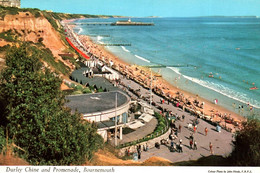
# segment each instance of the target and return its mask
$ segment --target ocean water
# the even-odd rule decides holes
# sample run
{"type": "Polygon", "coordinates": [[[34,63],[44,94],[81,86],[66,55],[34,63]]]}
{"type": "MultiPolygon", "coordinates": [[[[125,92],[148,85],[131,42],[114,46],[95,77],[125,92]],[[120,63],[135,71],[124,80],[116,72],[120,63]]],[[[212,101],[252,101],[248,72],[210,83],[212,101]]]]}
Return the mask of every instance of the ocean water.
{"type": "MultiPolygon", "coordinates": [[[[168,68],[152,69],[156,72],[160,72],[165,79],[174,85],[185,90],[198,95],[210,101],[218,99],[220,105],[230,110],[245,116],[256,114],[259,119],[260,105],[260,90],[249,90],[253,86],[257,86],[260,88],[260,18],[219,18],[215,17],[207,18],[132,18],[132,21],[150,22],[154,22],[155,26],[121,26],[99,25],[77,25],[75,32],[86,35],[90,35],[95,42],[100,43],[131,43],[131,46],[107,46],[106,48],[122,59],[131,64],[146,65],[155,65],[157,64],[168,65],[168,68]],[[177,65],[188,65],[193,65],[188,67],[169,67],[177,65]],[[249,111],[248,103],[254,107],[254,111],[249,111]],[[238,105],[244,105],[244,110],[238,109],[238,105]],[[208,77],[211,72],[214,77],[208,77]]],[[[76,21],[76,23],[95,22],[114,22],[119,19],[84,19],[76,21]]]]}

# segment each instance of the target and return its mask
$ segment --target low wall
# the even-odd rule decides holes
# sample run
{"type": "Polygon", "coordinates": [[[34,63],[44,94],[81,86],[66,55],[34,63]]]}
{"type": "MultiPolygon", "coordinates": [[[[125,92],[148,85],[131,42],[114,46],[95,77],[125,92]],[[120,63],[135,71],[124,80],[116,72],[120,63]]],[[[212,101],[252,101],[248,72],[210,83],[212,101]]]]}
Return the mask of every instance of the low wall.
{"type": "Polygon", "coordinates": [[[146,146],[147,143],[149,149],[150,149],[155,147],[155,143],[158,142],[159,144],[162,139],[167,139],[169,136],[171,131],[170,127],[167,132],[164,134],[160,136],[155,138],[148,141],[143,142],[136,145],[131,146],[122,148],[122,150],[121,148],[119,152],[119,156],[121,156],[121,157],[125,155],[127,150],[129,149],[130,151],[130,153],[132,153],[137,151],[136,148],[137,145],[141,145],[143,150],[143,146],[146,146]]]}

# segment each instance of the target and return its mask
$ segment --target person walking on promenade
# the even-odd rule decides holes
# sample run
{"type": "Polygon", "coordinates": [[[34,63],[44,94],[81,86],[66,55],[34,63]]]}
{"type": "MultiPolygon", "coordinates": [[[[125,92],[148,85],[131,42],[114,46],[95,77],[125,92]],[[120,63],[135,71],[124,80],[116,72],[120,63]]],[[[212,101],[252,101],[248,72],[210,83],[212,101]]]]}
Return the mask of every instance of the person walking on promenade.
{"type": "Polygon", "coordinates": [[[193,129],[194,133],[196,133],[196,124],[193,129]]]}
{"type": "Polygon", "coordinates": [[[207,136],[208,130],[207,126],[206,128],[205,126],[205,136],[207,136]]]}
{"type": "Polygon", "coordinates": [[[146,151],[148,151],[149,150],[148,143],[146,143],[146,151]]]}
{"type": "Polygon", "coordinates": [[[138,159],[141,159],[141,146],[140,144],[137,148],[138,155],[138,159]]]}
{"type": "Polygon", "coordinates": [[[182,116],[182,121],[184,121],[185,117],[184,113],[182,116]]]}
{"type": "Polygon", "coordinates": [[[189,139],[193,141],[194,137],[193,138],[193,134],[192,132],[189,138],[189,139]]]}
{"type": "Polygon", "coordinates": [[[181,133],[181,128],[182,128],[181,124],[179,124],[179,133],[181,133]]]}
{"type": "Polygon", "coordinates": [[[209,144],[210,152],[213,156],[213,146],[211,142],[209,144]]]}
{"type": "Polygon", "coordinates": [[[182,144],[176,144],[177,152],[181,153],[182,152],[183,152],[182,148],[182,144]]]}
{"type": "Polygon", "coordinates": [[[194,141],[194,148],[192,149],[197,150],[197,143],[198,142],[194,141]]]}
{"type": "Polygon", "coordinates": [[[193,140],[190,139],[190,149],[192,149],[193,144],[193,140]]]}
{"type": "Polygon", "coordinates": [[[175,132],[175,136],[178,137],[178,129],[176,129],[175,132]]]}

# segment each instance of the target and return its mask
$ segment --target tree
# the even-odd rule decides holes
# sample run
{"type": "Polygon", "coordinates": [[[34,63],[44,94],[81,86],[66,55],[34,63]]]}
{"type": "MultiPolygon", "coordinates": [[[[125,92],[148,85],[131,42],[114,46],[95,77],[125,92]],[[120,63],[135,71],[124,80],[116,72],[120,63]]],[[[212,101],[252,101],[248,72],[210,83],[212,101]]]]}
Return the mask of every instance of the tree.
{"type": "Polygon", "coordinates": [[[60,88],[61,80],[46,68],[43,67],[39,59],[37,48],[30,48],[25,45],[23,45],[18,48],[14,47],[11,50],[6,56],[6,67],[2,72],[0,78],[0,103],[4,109],[0,112],[1,122],[1,126],[8,130],[9,139],[13,139],[13,142],[24,150],[15,150],[29,162],[36,165],[48,164],[49,165],[60,165],[81,164],[87,159],[91,158],[93,153],[102,143],[102,138],[96,133],[97,129],[94,124],[84,121],[78,113],[71,114],[69,109],[64,107],[65,100],[60,88]]]}
{"type": "Polygon", "coordinates": [[[260,121],[257,119],[249,119],[248,121],[243,123],[243,128],[241,131],[237,132],[234,143],[234,149],[230,156],[228,160],[230,160],[232,165],[239,166],[259,166],[260,164],[260,137],[259,139],[260,133],[260,121]]]}

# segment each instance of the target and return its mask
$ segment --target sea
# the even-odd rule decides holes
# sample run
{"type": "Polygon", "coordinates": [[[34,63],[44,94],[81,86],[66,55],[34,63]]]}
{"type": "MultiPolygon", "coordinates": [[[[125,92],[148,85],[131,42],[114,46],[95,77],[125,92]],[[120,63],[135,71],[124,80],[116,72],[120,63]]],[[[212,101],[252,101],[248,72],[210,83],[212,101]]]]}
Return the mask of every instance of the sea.
{"type": "Polygon", "coordinates": [[[93,22],[115,22],[119,20],[129,20],[120,18],[96,19],[84,19],[76,20],[77,25],[73,30],[79,34],[90,36],[95,43],[102,44],[131,44],[131,46],[106,46],[105,48],[113,53],[121,59],[131,64],[136,64],[141,66],[154,65],[162,65],[162,68],[152,68],[153,71],[161,74],[163,78],[175,86],[184,90],[200,96],[212,102],[217,99],[219,105],[243,116],[257,117],[260,120],[260,18],[255,17],[195,17],[191,18],[130,18],[134,22],[153,22],[155,26],[121,26],[99,25],[86,25],[86,23],[93,22]],[[259,88],[253,91],[249,89],[255,86],[259,88]],[[250,110],[250,106],[253,106],[253,110],[250,110]]]}

